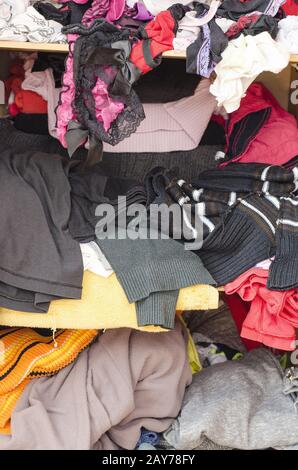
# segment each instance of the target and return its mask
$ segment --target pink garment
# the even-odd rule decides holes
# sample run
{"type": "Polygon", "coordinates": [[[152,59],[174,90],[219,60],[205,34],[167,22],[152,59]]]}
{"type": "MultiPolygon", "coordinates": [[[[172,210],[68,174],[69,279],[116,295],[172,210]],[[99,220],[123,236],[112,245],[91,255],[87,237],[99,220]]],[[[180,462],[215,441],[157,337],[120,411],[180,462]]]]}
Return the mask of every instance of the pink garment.
{"type": "Polygon", "coordinates": [[[69,54],[67,60],[66,59],[65,72],[63,78],[63,84],[61,93],[60,98],[60,103],[56,111],[57,119],[57,137],[59,141],[60,141],[64,148],[68,148],[67,147],[66,135],[69,122],[76,119],[72,106],[75,96],[75,86],[73,78],[73,54],[75,42],[78,36],[76,35],[68,35],[69,49],[69,54]]]}
{"type": "Polygon", "coordinates": [[[92,23],[96,19],[105,17],[107,21],[112,22],[116,21],[121,18],[124,12],[126,5],[126,0],[93,0],[91,7],[88,9],[84,15],[82,22],[84,24],[92,23]]]}
{"type": "MultiPolygon", "coordinates": [[[[76,116],[73,110],[72,104],[75,98],[75,84],[73,78],[73,53],[75,42],[78,36],[76,35],[68,35],[68,41],[70,45],[70,51],[66,63],[66,67],[63,79],[63,85],[60,97],[60,103],[56,111],[57,119],[57,137],[63,146],[67,148],[66,136],[68,128],[69,122],[76,119],[76,116]]],[[[93,93],[95,101],[96,115],[98,120],[103,123],[105,131],[108,131],[112,123],[123,110],[124,108],[124,104],[114,100],[109,96],[107,84],[103,80],[98,79],[94,88],[93,93]]]]}
{"type": "Polygon", "coordinates": [[[115,146],[104,143],[104,151],[109,152],[121,153],[124,152],[132,153],[139,152],[168,152],[180,150],[185,151],[191,150],[197,147],[207,127],[216,106],[215,98],[209,92],[210,83],[208,79],[203,79],[199,84],[193,96],[183,98],[174,102],[163,104],[148,103],[143,105],[146,117],[141,123],[135,133],[115,146]]]}
{"type": "Polygon", "coordinates": [[[27,90],[32,91],[36,93],[42,97],[47,103],[48,118],[48,122],[49,134],[54,137],[56,137],[56,115],[55,111],[58,105],[60,92],[61,91],[59,88],[55,88],[55,83],[52,69],[49,68],[44,71],[26,73],[26,77],[21,86],[23,90],[27,90]]]}
{"type": "Polygon", "coordinates": [[[295,350],[296,335],[295,330],[298,326],[298,292],[294,289],[286,291],[276,291],[268,290],[266,286],[268,275],[268,271],[260,268],[252,268],[232,282],[225,285],[225,292],[229,295],[237,293],[244,301],[251,302],[250,310],[242,326],[241,336],[256,341],[261,342],[267,346],[282,350],[295,350]]]}

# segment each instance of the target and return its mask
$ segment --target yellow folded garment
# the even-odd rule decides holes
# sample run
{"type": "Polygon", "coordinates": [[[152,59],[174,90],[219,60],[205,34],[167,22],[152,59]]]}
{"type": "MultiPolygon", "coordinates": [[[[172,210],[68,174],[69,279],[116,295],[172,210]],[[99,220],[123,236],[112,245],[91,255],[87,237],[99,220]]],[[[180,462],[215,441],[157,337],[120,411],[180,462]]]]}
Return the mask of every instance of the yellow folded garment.
{"type": "MultiPolygon", "coordinates": [[[[0,307],[0,325],[11,326],[19,326],[35,328],[88,329],[109,329],[125,327],[152,332],[166,331],[161,328],[152,326],[138,328],[135,304],[130,304],[115,274],[106,279],[88,271],[84,272],[82,300],[59,300],[51,302],[48,314],[42,314],[18,312],[0,307]]],[[[177,311],[214,309],[218,308],[219,296],[217,289],[207,285],[199,285],[186,288],[180,290],[177,306],[177,311]]]]}
{"type": "Polygon", "coordinates": [[[55,336],[44,336],[30,328],[7,328],[0,331],[0,434],[5,434],[9,433],[9,425],[11,416],[16,404],[22,393],[26,385],[33,379],[40,377],[52,376],[71,363],[76,359],[80,352],[90,345],[99,332],[95,329],[82,331],[78,330],[59,330],[55,336]]]}

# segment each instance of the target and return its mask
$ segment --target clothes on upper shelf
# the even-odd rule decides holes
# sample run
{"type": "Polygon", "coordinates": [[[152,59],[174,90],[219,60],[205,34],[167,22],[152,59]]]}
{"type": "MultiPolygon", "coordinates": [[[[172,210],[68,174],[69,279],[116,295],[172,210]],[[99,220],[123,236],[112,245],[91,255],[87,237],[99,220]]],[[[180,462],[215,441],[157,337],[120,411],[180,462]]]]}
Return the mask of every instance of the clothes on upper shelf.
{"type": "Polygon", "coordinates": [[[277,13],[280,7],[284,2],[284,0],[251,0],[247,1],[229,0],[224,0],[221,4],[217,12],[219,16],[225,17],[236,21],[242,16],[257,12],[274,17],[277,13]]]}
{"type": "Polygon", "coordinates": [[[230,26],[226,34],[230,38],[234,39],[240,36],[240,34],[249,35],[255,36],[256,35],[266,31],[270,34],[273,39],[275,39],[277,35],[278,31],[279,20],[270,16],[257,13],[247,16],[243,16],[239,18],[237,22],[230,26]]]}
{"type": "MultiPolygon", "coordinates": [[[[209,78],[214,70],[216,65],[222,60],[222,54],[228,45],[228,39],[220,27],[219,27],[214,18],[212,18],[208,23],[203,25],[200,29],[196,40],[189,45],[187,49],[186,70],[189,73],[196,73],[204,77],[209,78]]],[[[208,7],[198,3],[197,15],[204,18],[205,15],[209,12],[208,7]]]]}
{"type": "Polygon", "coordinates": [[[178,28],[177,34],[173,41],[173,48],[177,50],[186,50],[188,46],[194,42],[197,38],[200,32],[200,28],[210,22],[214,17],[216,13],[217,9],[221,1],[213,0],[210,6],[210,9],[205,6],[200,5],[201,10],[192,10],[186,13],[185,15],[179,23],[178,28]]]}
{"type": "Polygon", "coordinates": [[[225,286],[225,291],[228,295],[237,293],[243,300],[250,303],[250,308],[242,326],[241,335],[249,339],[260,342],[272,348],[284,350],[295,350],[296,333],[294,329],[298,327],[298,294],[296,289],[291,289],[284,291],[271,291],[266,288],[268,276],[268,271],[260,268],[252,268],[230,283],[225,286]]]}
{"type": "Polygon", "coordinates": [[[186,349],[187,338],[179,321],[173,331],[159,335],[144,333],[126,329],[107,331],[98,337],[97,341],[86,350],[81,353],[76,362],[60,371],[57,375],[32,381],[25,389],[13,413],[11,421],[11,436],[0,436],[1,449],[84,450],[97,450],[134,449],[140,437],[142,427],[160,433],[167,429],[179,413],[185,389],[191,382],[191,376],[186,349]],[[80,412],[76,413],[79,405],[80,412]]]}
{"type": "Polygon", "coordinates": [[[282,165],[288,162],[298,154],[298,131],[297,122],[295,118],[281,107],[277,101],[269,91],[260,83],[253,83],[248,89],[245,97],[241,99],[240,108],[229,115],[225,126],[227,142],[226,148],[225,157],[221,162],[225,165],[230,162],[238,161],[242,163],[251,163],[255,162],[267,164],[282,165]]]}
{"type": "Polygon", "coordinates": [[[193,0],[182,0],[178,2],[174,0],[143,0],[144,3],[149,11],[155,16],[159,14],[162,11],[166,10],[177,3],[179,3],[186,6],[191,4],[193,0]]]}
{"type": "Polygon", "coordinates": [[[273,40],[268,32],[264,32],[255,36],[245,36],[242,34],[236,39],[230,41],[227,47],[222,54],[222,59],[215,67],[216,78],[210,87],[210,91],[216,98],[218,106],[223,106],[228,114],[238,109],[242,98],[243,98],[249,85],[254,81],[259,74],[265,71],[270,71],[274,73],[278,73],[287,66],[289,59],[289,53],[283,45],[273,40]],[[245,56],[245,61],[242,60],[245,56]]]}
{"type": "Polygon", "coordinates": [[[140,152],[168,152],[180,150],[183,151],[191,150],[197,147],[205,131],[216,106],[215,100],[209,91],[210,84],[209,80],[202,79],[200,82],[193,95],[176,101],[163,104],[149,103],[143,105],[145,114],[145,118],[136,131],[136,132],[115,146],[104,144],[104,150],[107,152],[135,152],[136,148],[140,152]]]}
{"type": "Polygon", "coordinates": [[[189,450],[197,448],[205,437],[218,445],[247,450],[262,449],[297,444],[298,418],[295,409],[297,403],[296,380],[291,380],[297,373],[296,369],[283,371],[277,359],[271,352],[265,349],[257,349],[246,354],[241,360],[229,361],[209,367],[194,376],[192,384],[188,388],[185,395],[180,415],[176,421],[164,434],[167,441],[178,450],[189,450]]]}
{"type": "Polygon", "coordinates": [[[42,332],[33,330],[29,328],[7,328],[0,331],[1,349],[0,374],[0,434],[10,434],[10,419],[17,402],[21,396],[26,386],[33,380],[39,377],[51,376],[58,373],[62,369],[75,361],[78,356],[85,348],[89,346],[98,334],[97,330],[62,330],[58,331],[53,335],[51,331],[42,332]]]}
{"type": "Polygon", "coordinates": [[[1,19],[0,22],[0,40],[21,41],[28,41],[38,43],[55,43],[66,42],[66,36],[61,32],[62,24],[52,20],[46,20],[33,6],[29,6],[24,12],[12,16],[9,22],[1,19]]]}
{"type": "Polygon", "coordinates": [[[288,49],[291,54],[298,54],[298,2],[297,5],[297,16],[289,16],[281,20],[278,25],[279,30],[278,32],[277,41],[284,45],[288,49]]]}
{"type": "Polygon", "coordinates": [[[286,0],[282,5],[282,9],[286,14],[290,16],[293,15],[298,15],[298,4],[297,0],[286,0]]]}

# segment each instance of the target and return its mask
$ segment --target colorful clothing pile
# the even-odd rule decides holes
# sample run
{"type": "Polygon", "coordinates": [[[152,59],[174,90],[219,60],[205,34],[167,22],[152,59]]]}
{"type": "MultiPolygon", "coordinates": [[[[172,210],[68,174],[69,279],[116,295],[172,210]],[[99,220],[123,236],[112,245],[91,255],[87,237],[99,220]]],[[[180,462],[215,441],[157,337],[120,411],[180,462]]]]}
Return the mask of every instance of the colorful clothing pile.
{"type": "Polygon", "coordinates": [[[54,375],[74,361],[83,350],[88,347],[98,334],[97,330],[60,330],[54,334],[47,330],[43,334],[28,328],[8,328],[0,330],[0,434],[10,434],[10,419],[17,402],[20,398],[26,386],[34,379],[54,375]]]}

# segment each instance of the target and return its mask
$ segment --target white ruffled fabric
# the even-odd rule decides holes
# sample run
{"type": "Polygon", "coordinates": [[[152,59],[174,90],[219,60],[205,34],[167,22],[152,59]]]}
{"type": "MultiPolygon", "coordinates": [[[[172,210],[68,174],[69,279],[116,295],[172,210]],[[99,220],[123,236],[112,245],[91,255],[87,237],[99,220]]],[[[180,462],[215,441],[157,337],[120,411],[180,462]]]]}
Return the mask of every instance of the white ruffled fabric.
{"type": "Polygon", "coordinates": [[[20,13],[12,17],[9,22],[5,21],[0,21],[0,40],[27,41],[37,43],[57,43],[66,42],[66,36],[61,32],[62,26],[60,23],[52,20],[46,20],[34,7],[30,6],[22,13],[20,13]]]}
{"type": "Polygon", "coordinates": [[[222,54],[222,60],[215,68],[216,78],[210,89],[211,94],[215,96],[219,107],[223,106],[227,113],[231,113],[238,109],[247,89],[260,73],[267,71],[278,73],[288,65],[290,58],[290,54],[283,44],[274,41],[268,32],[264,32],[255,36],[244,36],[242,33],[237,39],[230,41],[228,46],[222,54]]]}
{"type": "Polygon", "coordinates": [[[278,25],[279,29],[278,35],[277,37],[277,41],[282,44],[286,47],[290,54],[298,54],[298,16],[288,16],[280,21],[278,25]]]}

